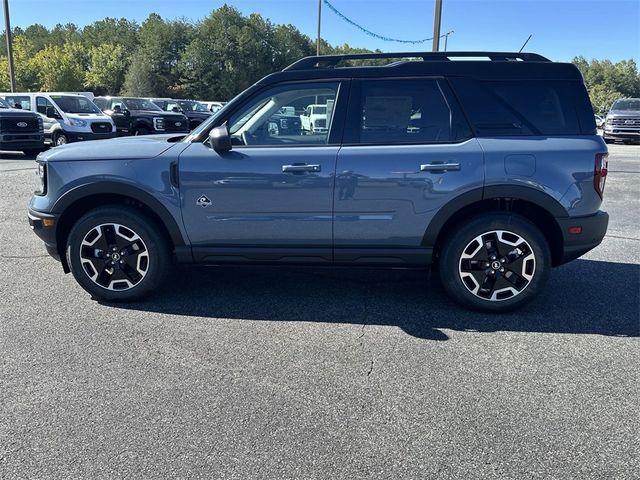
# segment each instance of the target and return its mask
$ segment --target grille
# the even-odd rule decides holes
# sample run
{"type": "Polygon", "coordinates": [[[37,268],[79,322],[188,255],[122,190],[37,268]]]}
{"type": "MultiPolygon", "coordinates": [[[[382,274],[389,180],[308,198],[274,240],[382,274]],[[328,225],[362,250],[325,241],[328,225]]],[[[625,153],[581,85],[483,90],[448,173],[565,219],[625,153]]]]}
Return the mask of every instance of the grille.
{"type": "Polygon", "coordinates": [[[610,123],[611,125],[622,126],[636,126],[640,127],[640,118],[612,118],[610,123]]]}
{"type": "Polygon", "coordinates": [[[97,133],[110,133],[112,130],[112,126],[110,123],[106,122],[95,122],[91,123],[91,128],[92,132],[97,133]]]}
{"type": "Polygon", "coordinates": [[[23,118],[19,117],[0,118],[0,130],[4,133],[23,133],[38,132],[40,128],[37,118],[29,117],[23,118]],[[18,126],[19,123],[22,126],[18,126]],[[26,123],[26,126],[22,125],[26,123]]]}
{"type": "Polygon", "coordinates": [[[184,119],[177,119],[179,120],[165,118],[164,122],[165,126],[165,131],[184,132],[189,131],[189,125],[188,120],[184,119]]]}

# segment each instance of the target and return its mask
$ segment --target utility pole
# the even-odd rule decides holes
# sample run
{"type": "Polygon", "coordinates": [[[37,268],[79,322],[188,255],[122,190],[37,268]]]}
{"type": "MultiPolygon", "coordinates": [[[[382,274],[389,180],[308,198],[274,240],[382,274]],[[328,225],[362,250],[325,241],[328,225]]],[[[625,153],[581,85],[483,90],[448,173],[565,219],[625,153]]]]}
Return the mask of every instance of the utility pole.
{"type": "Polygon", "coordinates": [[[318,0],[318,5],[317,26],[317,39],[316,50],[317,56],[320,56],[320,52],[321,30],[321,16],[322,4],[322,0],[318,0]]]}
{"type": "Polygon", "coordinates": [[[433,38],[433,43],[432,52],[438,52],[439,50],[440,31],[441,25],[442,0],[436,0],[435,3],[434,27],[433,38]]]}
{"type": "Polygon", "coordinates": [[[4,5],[5,27],[7,49],[8,63],[10,82],[11,88],[11,92],[15,92],[16,88],[16,84],[15,80],[13,59],[12,46],[11,32],[9,12],[8,0],[3,0],[4,5]]]}
{"type": "Polygon", "coordinates": [[[444,49],[445,53],[447,51],[448,37],[450,35],[454,33],[454,31],[449,31],[443,35],[445,38],[445,44],[444,49]]]}

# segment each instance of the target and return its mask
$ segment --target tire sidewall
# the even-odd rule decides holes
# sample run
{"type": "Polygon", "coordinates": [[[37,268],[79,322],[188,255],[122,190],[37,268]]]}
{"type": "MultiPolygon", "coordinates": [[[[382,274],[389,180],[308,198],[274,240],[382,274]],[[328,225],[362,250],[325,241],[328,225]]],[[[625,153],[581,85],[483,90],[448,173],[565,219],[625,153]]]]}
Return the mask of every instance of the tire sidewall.
{"type": "Polygon", "coordinates": [[[521,307],[535,298],[543,289],[548,279],[551,267],[551,257],[548,244],[544,236],[534,224],[525,218],[515,214],[496,213],[482,215],[473,219],[453,232],[445,242],[441,254],[439,267],[441,280],[445,289],[453,299],[465,307],[478,311],[499,313],[513,310],[521,307]],[[492,301],[479,298],[469,291],[459,275],[459,264],[462,253],[468,244],[479,235],[494,230],[505,230],[513,232],[523,238],[531,247],[535,256],[535,272],[533,278],[523,291],[514,297],[500,301],[492,301]]]}
{"type": "Polygon", "coordinates": [[[110,301],[123,301],[139,299],[153,293],[158,289],[165,277],[170,264],[170,259],[167,242],[152,223],[146,218],[130,208],[114,206],[115,207],[105,207],[94,210],[81,217],[72,228],[68,237],[66,248],[66,257],[72,273],[77,282],[95,299],[110,301]],[[96,284],[86,273],[80,261],[80,250],[83,239],[92,228],[104,223],[111,223],[123,225],[135,232],[145,244],[149,253],[149,268],[143,279],[136,285],[130,289],[118,291],[109,290],[96,284]]]}

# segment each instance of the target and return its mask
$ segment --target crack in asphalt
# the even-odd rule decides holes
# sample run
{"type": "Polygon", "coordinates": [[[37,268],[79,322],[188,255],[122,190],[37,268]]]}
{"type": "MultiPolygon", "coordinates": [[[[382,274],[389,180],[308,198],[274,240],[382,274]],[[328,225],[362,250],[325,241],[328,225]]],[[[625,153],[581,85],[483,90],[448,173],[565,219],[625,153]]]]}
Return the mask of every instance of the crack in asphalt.
{"type": "Polygon", "coordinates": [[[631,237],[621,236],[615,235],[611,235],[607,234],[606,237],[611,238],[623,239],[628,240],[636,241],[640,241],[640,239],[631,237]]]}
{"type": "Polygon", "coordinates": [[[43,258],[48,256],[48,254],[34,255],[23,256],[13,255],[8,255],[0,254],[0,258],[9,259],[24,259],[39,258],[43,258]]]}

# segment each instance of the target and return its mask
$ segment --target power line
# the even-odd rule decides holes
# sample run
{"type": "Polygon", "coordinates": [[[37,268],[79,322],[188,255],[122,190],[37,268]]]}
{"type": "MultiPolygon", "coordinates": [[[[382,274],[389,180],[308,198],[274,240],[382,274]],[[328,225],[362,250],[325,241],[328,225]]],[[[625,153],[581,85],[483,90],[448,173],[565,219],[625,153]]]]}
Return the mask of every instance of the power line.
{"type": "Polygon", "coordinates": [[[398,39],[392,38],[377,34],[369,30],[347,17],[338,10],[327,0],[323,0],[325,5],[331,10],[338,16],[346,22],[357,28],[365,33],[370,36],[381,40],[409,44],[418,44],[427,42],[433,40],[434,37],[417,40],[408,40],[398,39]]]}

